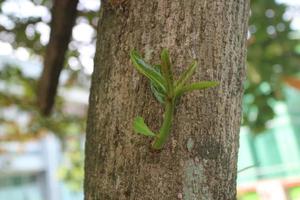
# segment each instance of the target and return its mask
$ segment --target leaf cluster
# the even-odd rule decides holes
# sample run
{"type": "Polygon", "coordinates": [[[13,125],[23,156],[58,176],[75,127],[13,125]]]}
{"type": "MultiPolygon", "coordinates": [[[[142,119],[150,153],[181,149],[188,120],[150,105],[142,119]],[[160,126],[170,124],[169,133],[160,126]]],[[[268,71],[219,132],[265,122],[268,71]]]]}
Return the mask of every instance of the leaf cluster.
{"type": "Polygon", "coordinates": [[[130,54],[131,60],[136,70],[143,75],[149,79],[152,92],[157,101],[166,107],[165,108],[164,120],[160,130],[158,133],[154,133],[145,123],[143,118],[139,116],[134,119],[133,127],[135,132],[143,135],[156,138],[152,148],[161,149],[169,132],[171,127],[171,123],[175,106],[175,102],[178,98],[186,93],[191,92],[195,90],[201,90],[212,87],[216,86],[218,83],[214,81],[204,81],[193,83],[188,83],[194,73],[197,67],[197,62],[193,61],[192,63],[177,80],[174,80],[172,70],[172,66],[168,50],[163,48],[160,58],[162,62],[158,65],[150,65],[140,56],[138,52],[133,50],[130,54]]]}

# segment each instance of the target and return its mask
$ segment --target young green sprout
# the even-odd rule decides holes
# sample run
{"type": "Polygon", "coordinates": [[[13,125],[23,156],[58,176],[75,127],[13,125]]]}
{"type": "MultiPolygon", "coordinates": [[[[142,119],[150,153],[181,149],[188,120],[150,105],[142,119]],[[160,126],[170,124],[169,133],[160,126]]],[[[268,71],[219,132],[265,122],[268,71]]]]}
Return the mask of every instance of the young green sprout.
{"type": "Polygon", "coordinates": [[[139,55],[137,51],[131,51],[130,56],[133,64],[137,71],[148,78],[150,82],[151,89],[155,97],[160,103],[164,105],[165,109],[163,122],[161,127],[158,133],[151,131],[149,127],[145,123],[143,118],[139,116],[134,119],[133,128],[135,132],[147,136],[155,138],[152,147],[155,149],[161,149],[166,142],[168,136],[170,132],[173,117],[175,108],[175,103],[177,98],[188,92],[195,90],[200,90],[216,86],[218,83],[214,81],[205,81],[193,83],[188,83],[194,73],[198,63],[194,61],[179,78],[178,80],[174,81],[173,77],[171,61],[170,62],[169,54],[167,49],[163,49],[161,56],[161,65],[151,65],[145,62],[143,58],[139,55]]]}

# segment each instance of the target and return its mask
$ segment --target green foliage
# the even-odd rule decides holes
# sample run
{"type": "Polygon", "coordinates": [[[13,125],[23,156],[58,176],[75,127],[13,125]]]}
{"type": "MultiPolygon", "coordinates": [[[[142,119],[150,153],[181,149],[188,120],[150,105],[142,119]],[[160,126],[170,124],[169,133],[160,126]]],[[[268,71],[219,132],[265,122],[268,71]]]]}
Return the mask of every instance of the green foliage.
{"type": "Polygon", "coordinates": [[[65,105],[64,100],[58,96],[58,104],[52,116],[50,117],[43,117],[38,111],[36,105],[36,94],[37,80],[24,75],[19,67],[10,65],[2,68],[0,76],[0,83],[3,87],[0,91],[0,106],[1,110],[6,111],[1,113],[0,116],[1,124],[6,132],[1,139],[14,140],[37,137],[42,134],[48,131],[53,132],[63,139],[63,137],[84,132],[84,125],[85,119],[81,116],[73,115],[64,113],[63,109],[65,105]],[[26,128],[18,127],[20,126],[17,121],[8,119],[5,113],[12,109],[23,115],[26,115],[28,119],[28,123],[26,124],[26,128]]]}
{"type": "Polygon", "coordinates": [[[197,65],[197,63],[195,60],[188,68],[180,77],[175,83],[176,88],[180,88],[181,87],[185,84],[187,80],[189,80],[196,69],[197,65]]]}
{"type": "Polygon", "coordinates": [[[137,70],[138,71],[149,79],[158,90],[165,92],[166,92],[166,82],[161,73],[154,68],[154,67],[147,64],[136,51],[132,51],[130,55],[131,57],[131,59],[134,65],[137,70]]]}
{"type": "Polygon", "coordinates": [[[68,139],[68,142],[65,147],[65,151],[63,159],[62,164],[58,172],[59,179],[60,178],[64,180],[64,181],[70,189],[74,192],[81,192],[82,190],[83,181],[84,175],[83,165],[84,161],[84,156],[83,149],[80,143],[80,138],[76,137],[75,137],[68,139]]]}
{"type": "Polygon", "coordinates": [[[247,74],[248,76],[245,86],[245,92],[243,106],[244,111],[243,115],[244,117],[243,124],[251,128],[252,132],[258,133],[264,130],[268,121],[272,119],[275,115],[273,106],[274,102],[284,100],[284,96],[282,91],[282,87],[284,83],[283,79],[287,76],[294,76],[300,72],[300,57],[299,52],[295,51],[300,44],[299,40],[296,40],[290,37],[292,31],[290,28],[290,21],[284,20],[284,14],[286,11],[286,6],[276,3],[275,0],[253,0],[251,3],[251,15],[249,25],[250,38],[248,40],[247,69],[248,68],[247,74]]]}
{"type": "Polygon", "coordinates": [[[203,82],[198,82],[187,85],[180,87],[176,88],[175,93],[176,96],[180,96],[185,93],[188,92],[190,92],[194,90],[202,90],[210,87],[214,87],[218,85],[218,82],[212,81],[201,81],[203,82]]]}
{"type": "MultiPolygon", "coordinates": [[[[36,93],[38,84],[37,81],[38,77],[29,77],[24,75],[24,69],[28,66],[23,66],[23,63],[14,62],[18,64],[13,66],[9,65],[1,68],[0,79],[2,86],[0,89],[0,107],[4,112],[0,114],[0,121],[5,130],[11,130],[6,132],[1,139],[17,140],[27,138],[27,139],[38,136],[43,132],[51,131],[61,137],[84,132],[84,128],[85,116],[74,115],[69,113],[64,113],[64,108],[67,104],[64,98],[57,96],[57,106],[52,116],[48,117],[44,117],[40,115],[36,107],[37,101],[36,93]],[[26,127],[22,128],[16,120],[8,119],[3,113],[10,109],[16,109],[21,113],[29,116],[29,121],[26,127]]],[[[0,2],[0,9],[3,19],[0,24],[0,42],[9,43],[13,49],[13,51],[17,50],[21,47],[29,55],[29,59],[41,59],[44,55],[47,42],[45,39],[46,33],[50,26],[50,14],[52,5],[52,1],[48,0],[40,0],[26,1],[26,5],[41,10],[42,16],[36,13],[28,14],[18,13],[21,11],[7,11],[6,7],[10,4],[18,4],[22,10],[23,1],[18,2],[5,0],[0,2]]],[[[66,56],[66,65],[63,73],[66,79],[61,87],[68,88],[76,87],[88,89],[89,76],[82,73],[83,69],[80,59],[82,52],[79,47],[85,46],[74,40],[70,43],[70,48],[66,56]],[[69,64],[70,60],[77,65],[78,70],[71,68],[69,64]]],[[[79,19],[76,24],[84,23],[88,24],[92,27],[95,27],[97,17],[96,10],[83,9],[81,4],[78,14],[79,19]]],[[[95,40],[95,37],[91,39],[92,44],[95,40]]],[[[0,64],[3,65],[3,60],[0,64]]]]}
{"type": "Polygon", "coordinates": [[[249,192],[242,194],[238,194],[237,197],[238,200],[259,200],[259,195],[255,192],[249,192]]]}
{"type": "Polygon", "coordinates": [[[133,126],[134,127],[134,131],[137,133],[139,133],[146,136],[155,137],[155,135],[149,128],[145,123],[143,118],[139,116],[135,118],[133,126]]]}
{"type": "MultiPolygon", "coordinates": [[[[85,132],[85,114],[66,112],[66,107],[70,105],[66,99],[59,95],[56,98],[56,105],[53,114],[49,117],[45,117],[40,114],[37,108],[37,95],[38,77],[33,76],[29,76],[25,73],[27,69],[35,66],[27,65],[15,58],[14,65],[4,63],[5,56],[1,56],[0,69],[0,126],[1,130],[0,139],[2,142],[7,141],[21,141],[35,139],[46,133],[52,132],[62,139],[62,141],[67,140],[70,136],[79,135],[85,132]],[[19,119],[23,119],[26,115],[26,121],[22,124],[19,123],[19,119]]],[[[28,60],[38,60],[42,62],[47,43],[47,32],[50,27],[50,14],[53,1],[47,0],[34,0],[14,1],[4,0],[0,2],[1,21],[0,24],[0,44],[4,43],[12,48],[12,54],[7,57],[16,56],[15,52],[21,49],[28,54],[28,60]],[[41,12],[35,13],[35,12],[24,14],[21,6],[24,2],[32,8],[39,8],[41,12]],[[7,12],[7,5],[11,3],[17,4],[19,9],[7,12]],[[41,18],[38,13],[45,14],[41,18]]],[[[95,34],[89,43],[78,41],[73,38],[69,46],[70,47],[66,55],[66,59],[63,74],[65,81],[60,82],[60,87],[66,89],[75,87],[88,90],[90,76],[84,73],[83,62],[80,58],[84,56],[81,47],[91,46],[96,40],[95,34]]],[[[61,177],[65,178],[69,186],[73,189],[78,190],[82,188],[83,170],[83,157],[82,149],[74,148],[71,153],[66,154],[69,164],[65,166],[66,172],[61,177]]],[[[85,8],[83,5],[78,5],[78,18],[75,24],[87,24],[95,29],[97,22],[97,15],[98,11],[85,8]]]]}
{"type": "Polygon", "coordinates": [[[155,139],[152,147],[155,149],[161,149],[165,143],[170,131],[173,116],[175,107],[175,103],[177,98],[185,93],[190,92],[196,90],[204,89],[216,86],[217,82],[212,81],[208,81],[193,83],[187,83],[190,79],[197,66],[197,62],[194,61],[192,65],[187,69],[179,79],[180,80],[174,81],[173,78],[172,67],[168,51],[167,49],[163,49],[161,55],[161,65],[153,65],[147,64],[144,60],[135,50],[130,53],[131,60],[136,70],[146,77],[150,80],[151,89],[153,93],[157,100],[165,106],[164,120],[162,126],[157,134],[153,133],[144,122],[144,118],[140,117],[135,118],[133,126],[135,132],[146,136],[155,137],[155,139]]]}

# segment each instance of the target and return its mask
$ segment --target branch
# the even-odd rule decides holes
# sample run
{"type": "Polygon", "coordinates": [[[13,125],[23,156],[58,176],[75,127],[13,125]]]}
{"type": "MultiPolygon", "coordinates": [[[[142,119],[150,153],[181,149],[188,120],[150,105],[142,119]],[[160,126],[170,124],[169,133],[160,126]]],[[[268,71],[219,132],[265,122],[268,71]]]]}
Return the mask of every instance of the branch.
{"type": "Polygon", "coordinates": [[[65,59],[65,55],[68,48],[68,44],[70,40],[77,13],[76,8],[79,0],[55,0],[52,12],[51,30],[49,43],[48,44],[44,58],[44,68],[41,76],[39,81],[38,100],[38,105],[42,114],[49,115],[53,106],[57,90],[58,83],[60,74],[62,70],[65,59]]]}

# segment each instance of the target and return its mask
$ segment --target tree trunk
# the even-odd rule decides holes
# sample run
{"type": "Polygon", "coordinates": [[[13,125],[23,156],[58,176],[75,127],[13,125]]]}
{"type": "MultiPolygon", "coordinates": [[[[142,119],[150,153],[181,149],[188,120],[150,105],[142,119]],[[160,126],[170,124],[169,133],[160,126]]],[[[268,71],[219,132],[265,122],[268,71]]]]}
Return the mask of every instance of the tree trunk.
{"type": "Polygon", "coordinates": [[[241,103],[245,73],[245,43],[247,32],[247,23],[249,12],[249,0],[232,1],[210,0],[128,0],[124,1],[102,1],[98,31],[98,37],[94,71],[92,81],[87,129],[85,172],[85,199],[92,200],[172,200],[176,199],[197,200],[219,200],[235,199],[236,193],[237,157],[239,138],[239,131],[241,116],[241,103]],[[136,72],[129,58],[129,51],[137,48],[150,63],[159,63],[159,54],[164,46],[169,49],[176,76],[183,71],[194,59],[198,59],[199,67],[192,81],[214,80],[219,81],[220,86],[202,91],[196,91],[182,97],[175,113],[172,130],[164,149],[158,152],[151,150],[152,139],[133,133],[132,123],[135,116],[139,115],[144,117],[148,125],[154,130],[158,130],[162,122],[163,109],[151,94],[148,80],[136,72]]]}

